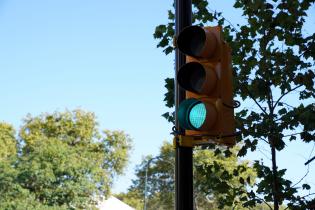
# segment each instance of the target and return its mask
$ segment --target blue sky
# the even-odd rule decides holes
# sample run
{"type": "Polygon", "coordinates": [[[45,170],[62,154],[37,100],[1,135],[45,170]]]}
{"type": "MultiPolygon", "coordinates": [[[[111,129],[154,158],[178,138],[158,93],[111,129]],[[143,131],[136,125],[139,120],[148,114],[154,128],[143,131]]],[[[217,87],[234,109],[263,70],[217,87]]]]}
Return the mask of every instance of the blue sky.
{"type": "MultiPolygon", "coordinates": [[[[164,140],[171,141],[171,126],[160,115],[167,111],[162,100],[165,92],[164,83],[164,78],[173,76],[174,56],[165,56],[156,46],[157,42],[152,36],[155,26],[167,22],[167,10],[171,8],[172,1],[144,0],[129,1],[125,0],[45,0],[0,0],[0,99],[0,120],[13,124],[18,129],[23,119],[28,113],[35,115],[45,112],[61,111],[79,108],[94,112],[98,118],[101,128],[123,130],[131,136],[134,142],[134,147],[130,160],[130,165],[125,175],[117,180],[114,187],[114,192],[124,191],[130,185],[136,163],[140,163],[143,156],[151,154],[155,156],[164,140]]],[[[281,168],[288,167],[294,169],[288,175],[292,180],[303,176],[306,169],[303,164],[314,145],[294,144],[288,151],[279,156],[279,164],[281,168]]],[[[240,13],[232,8],[232,1],[217,1],[211,1],[210,8],[225,12],[222,14],[234,24],[244,22],[240,13]]],[[[312,15],[306,29],[314,33],[315,19],[312,15]]],[[[258,151],[247,158],[259,159],[264,157],[263,153],[258,151]]],[[[305,179],[315,185],[314,179],[305,179]]],[[[309,170],[314,169],[314,163],[309,170]]],[[[315,11],[313,6],[313,15],[315,11]]]]}
{"type": "Polygon", "coordinates": [[[140,162],[142,157],[149,154],[156,154],[161,143],[165,140],[170,140],[171,126],[160,116],[167,110],[163,104],[164,86],[164,78],[173,76],[173,58],[164,56],[159,49],[155,47],[157,43],[153,38],[154,27],[166,19],[165,11],[171,6],[171,2],[162,4],[158,1],[125,1],[100,1],[60,0],[48,1],[32,0],[28,1],[16,0],[0,0],[0,95],[1,99],[0,120],[11,123],[18,129],[24,116],[29,113],[35,115],[45,112],[61,111],[79,108],[94,112],[97,116],[101,128],[123,130],[130,135],[134,142],[134,146],[127,175],[118,181],[115,187],[116,191],[124,190],[129,186],[135,164],[140,162]]]}

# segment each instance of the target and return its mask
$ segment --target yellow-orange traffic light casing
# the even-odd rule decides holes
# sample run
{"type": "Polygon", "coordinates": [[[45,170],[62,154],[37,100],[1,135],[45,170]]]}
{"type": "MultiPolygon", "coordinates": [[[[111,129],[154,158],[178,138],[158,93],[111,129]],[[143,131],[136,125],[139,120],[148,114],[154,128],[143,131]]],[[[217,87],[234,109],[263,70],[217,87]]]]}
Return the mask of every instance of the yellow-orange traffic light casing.
{"type": "Polygon", "coordinates": [[[181,67],[177,74],[177,81],[180,86],[186,90],[186,100],[182,101],[178,109],[178,118],[180,126],[185,129],[185,135],[190,136],[207,136],[221,144],[230,145],[235,144],[235,128],[233,104],[232,72],[231,65],[231,51],[229,46],[223,39],[221,33],[221,27],[208,27],[190,26],[183,29],[177,38],[177,46],[180,51],[186,55],[186,64],[181,67]]]}

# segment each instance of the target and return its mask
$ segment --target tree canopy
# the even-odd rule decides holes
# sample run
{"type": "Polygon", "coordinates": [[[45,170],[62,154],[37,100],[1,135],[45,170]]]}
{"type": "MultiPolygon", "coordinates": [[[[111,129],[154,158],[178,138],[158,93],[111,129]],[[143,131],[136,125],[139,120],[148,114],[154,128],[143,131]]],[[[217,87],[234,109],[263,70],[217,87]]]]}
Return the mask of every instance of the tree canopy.
{"type": "MultiPolygon", "coordinates": [[[[232,149],[227,156],[222,152],[210,150],[203,150],[200,148],[195,150],[194,155],[194,193],[195,209],[203,210],[204,209],[216,209],[225,205],[227,210],[233,208],[242,209],[241,204],[242,204],[241,197],[244,193],[245,187],[253,184],[256,177],[255,171],[250,166],[248,161],[239,162],[236,155],[237,149],[232,149]],[[244,180],[242,184],[238,181],[241,179],[244,180]]],[[[147,189],[147,209],[158,209],[169,210],[174,209],[174,193],[175,189],[174,182],[174,171],[175,153],[172,145],[165,142],[160,149],[160,154],[154,157],[150,156],[146,157],[137,168],[136,173],[136,178],[126,194],[122,193],[117,196],[127,203],[139,209],[143,208],[145,189],[147,189]],[[145,188],[146,174],[147,172],[147,188],[145,188]]]]}
{"type": "Polygon", "coordinates": [[[80,110],[75,111],[57,112],[50,114],[43,114],[37,117],[27,116],[19,132],[19,137],[15,137],[13,127],[3,123],[0,124],[0,140],[1,144],[0,163],[0,209],[83,209],[90,208],[92,209],[98,199],[108,196],[115,176],[121,174],[126,166],[131,146],[131,140],[129,136],[122,131],[113,131],[105,130],[99,133],[97,121],[94,114],[80,110]]]}

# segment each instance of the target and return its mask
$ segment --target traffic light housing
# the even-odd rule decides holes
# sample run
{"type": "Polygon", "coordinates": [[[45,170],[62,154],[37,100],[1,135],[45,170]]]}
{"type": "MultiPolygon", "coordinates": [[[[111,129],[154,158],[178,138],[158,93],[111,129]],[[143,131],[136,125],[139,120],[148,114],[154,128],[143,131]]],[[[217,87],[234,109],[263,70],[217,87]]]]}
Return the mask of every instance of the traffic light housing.
{"type": "Polygon", "coordinates": [[[232,81],[231,56],[231,51],[229,46],[222,38],[221,27],[208,27],[190,26],[183,29],[177,37],[177,46],[180,51],[186,55],[186,63],[177,71],[177,82],[186,92],[185,100],[180,103],[177,115],[180,126],[185,130],[185,136],[208,137],[220,144],[231,145],[235,145],[235,130],[232,81]]]}

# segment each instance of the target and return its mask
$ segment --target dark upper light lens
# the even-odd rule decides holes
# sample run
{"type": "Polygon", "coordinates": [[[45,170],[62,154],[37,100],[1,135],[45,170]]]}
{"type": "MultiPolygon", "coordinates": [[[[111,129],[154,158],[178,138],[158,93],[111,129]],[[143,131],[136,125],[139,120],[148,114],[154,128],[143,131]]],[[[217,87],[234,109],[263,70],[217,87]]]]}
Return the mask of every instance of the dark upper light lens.
{"type": "Polygon", "coordinates": [[[204,123],[206,119],[206,113],[207,115],[206,106],[201,102],[196,104],[195,104],[191,109],[189,113],[189,121],[192,126],[197,129],[199,129],[204,123]]]}

